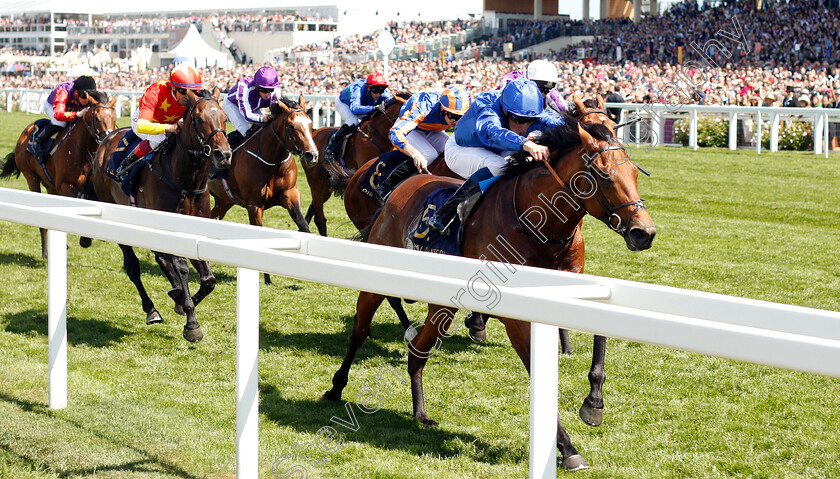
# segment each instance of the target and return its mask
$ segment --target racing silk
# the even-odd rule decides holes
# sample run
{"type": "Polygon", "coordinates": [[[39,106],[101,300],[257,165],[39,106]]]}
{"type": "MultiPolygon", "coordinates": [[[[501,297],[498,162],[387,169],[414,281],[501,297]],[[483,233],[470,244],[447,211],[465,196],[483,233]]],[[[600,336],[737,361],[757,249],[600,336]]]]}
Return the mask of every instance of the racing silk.
{"type": "Polygon", "coordinates": [[[68,80],[57,85],[51,92],[47,99],[48,103],[53,106],[53,110],[55,119],[61,121],[74,121],[78,116],[77,112],[85,107],[75,98],[73,86],[74,80],[68,80]]]}
{"type": "MultiPolygon", "coordinates": [[[[521,151],[524,143],[527,139],[510,130],[507,115],[504,114],[501,104],[502,90],[493,90],[479,93],[467,112],[456,125],[454,132],[455,142],[462,147],[481,147],[500,155],[503,151],[521,151]]],[[[529,127],[528,132],[555,126],[560,126],[565,123],[562,117],[551,111],[544,111],[536,122],[529,127]]]]}
{"type": "Polygon", "coordinates": [[[500,83],[499,90],[503,89],[509,82],[517,78],[526,78],[526,71],[512,71],[502,76],[500,83]]]}
{"type": "Polygon", "coordinates": [[[275,88],[268,100],[263,100],[260,96],[256,85],[252,77],[245,77],[236,83],[234,87],[230,89],[227,96],[228,100],[238,107],[244,118],[251,123],[257,123],[262,121],[262,114],[258,112],[264,108],[268,107],[273,103],[278,101],[279,95],[279,90],[275,88]]]}
{"type": "Polygon", "coordinates": [[[348,86],[342,90],[339,96],[339,101],[349,106],[352,113],[357,116],[363,116],[373,111],[375,107],[378,103],[385,102],[394,97],[387,88],[381,95],[379,101],[374,101],[369,92],[364,79],[360,79],[353,82],[348,86]]]}
{"type": "Polygon", "coordinates": [[[401,151],[405,153],[406,141],[406,135],[416,128],[427,131],[443,131],[449,128],[446,123],[440,103],[442,90],[429,90],[419,92],[411,96],[401,108],[399,117],[389,132],[389,136],[393,144],[401,151]]]}
{"type": "Polygon", "coordinates": [[[165,133],[165,125],[174,124],[183,117],[186,108],[177,102],[172,92],[169,80],[162,80],[149,86],[145,91],[140,101],[139,112],[137,123],[137,133],[155,135],[165,133]]]}

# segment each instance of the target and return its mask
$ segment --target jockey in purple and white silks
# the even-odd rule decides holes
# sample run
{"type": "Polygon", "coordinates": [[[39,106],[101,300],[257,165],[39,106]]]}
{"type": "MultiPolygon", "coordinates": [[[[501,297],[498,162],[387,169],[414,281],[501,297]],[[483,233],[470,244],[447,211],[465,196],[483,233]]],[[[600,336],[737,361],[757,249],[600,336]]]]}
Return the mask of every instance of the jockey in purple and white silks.
{"type": "Polygon", "coordinates": [[[229,120],[240,134],[244,137],[253,124],[265,123],[268,119],[268,114],[263,114],[261,110],[268,107],[273,103],[277,101],[280,96],[279,84],[277,74],[273,67],[262,67],[256,73],[253,78],[249,77],[242,78],[228,93],[222,102],[222,106],[229,120]]]}

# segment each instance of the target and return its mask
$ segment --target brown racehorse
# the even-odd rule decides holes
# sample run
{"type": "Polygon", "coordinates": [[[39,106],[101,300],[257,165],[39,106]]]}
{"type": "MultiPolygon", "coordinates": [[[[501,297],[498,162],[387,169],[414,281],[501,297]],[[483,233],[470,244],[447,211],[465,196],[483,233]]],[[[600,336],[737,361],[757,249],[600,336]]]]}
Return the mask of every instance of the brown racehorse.
{"type": "MultiPolygon", "coordinates": [[[[278,205],[287,209],[300,231],[309,232],[308,223],[304,220],[300,207],[300,193],[296,185],[298,170],[293,155],[299,156],[305,162],[313,164],[319,156],[311,134],[312,121],[300,107],[304,99],[301,94],[298,103],[284,98],[271,106],[272,121],[250,137],[234,151],[227,178],[228,190],[221,179],[212,179],[209,183],[210,192],[214,198],[214,206],[210,214],[212,218],[222,219],[232,206],[240,205],[248,211],[250,224],[262,226],[264,210],[278,205]]],[[[265,278],[266,284],[271,283],[266,273],[265,278]]]]}
{"type": "MultiPolygon", "coordinates": [[[[344,157],[345,167],[353,170],[357,169],[369,160],[394,148],[389,138],[389,131],[398,117],[401,107],[411,95],[407,93],[399,93],[382,105],[383,109],[376,109],[360,122],[358,129],[349,136],[346,143],[344,157]]],[[[314,217],[316,226],[320,235],[327,236],[326,221],[323,208],[324,203],[328,200],[331,194],[329,165],[324,164],[324,152],[330,137],[339,128],[333,127],[325,127],[317,130],[312,134],[318,149],[320,161],[310,165],[304,163],[304,168],[312,197],[312,202],[306,214],[305,219],[307,223],[314,217]]]]}
{"type": "MultiPolygon", "coordinates": [[[[13,151],[7,155],[0,177],[23,173],[30,191],[40,192],[42,183],[49,194],[78,197],[83,189],[88,178],[90,162],[96,150],[105,137],[116,128],[116,116],[113,106],[117,99],[116,95],[109,102],[106,92],[95,91],[88,94],[90,101],[86,112],[57,135],[54,153],[48,155],[43,165],[39,164],[36,158],[25,150],[35,124],[28,125],[21,134],[13,151]]],[[[41,228],[42,257],[47,258],[47,247],[46,230],[41,228]]]]}
{"type": "MultiPolygon", "coordinates": [[[[465,222],[463,234],[463,255],[470,258],[488,257],[501,261],[496,244],[502,236],[508,245],[514,245],[517,264],[582,273],[584,260],[580,223],[586,213],[598,218],[623,237],[629,250],[644,250],[651,246],[656,230],[637,191],[637,172],[635,166],[607,128],[601,125],[583,126],[572,117],[566,116],[566,126],[546,131],[537,142],[547,145],[552,153],[551,164],[530,161],[526,155],[518,154],[512,160],[504,175],[486,193],[465,222]],[[538,229],[526,227],[522,218],[539,210],[545,220],[538,229]],[[539,199],[544,198],[551,207],[539,199]]],[[[417,175],[405,181],[391,194],[367,233],[367,242],[404,248],[424,214],[423,202],[430,193],[439,188],[459,185],[459,181],[427,175],[417,175]]],[[[414,418],[427,426],[437,425],[425,414],[422,373],[430,352],[451,323],[457,308],[443,305],[429,305],[425,326],[411,342],[408,365],[412,391],[414,418]]],[[[340,400],[356,352],[370,333],[371,320],[385,296],[361,291],[356,304],[356,313],[349,337],[349,347],[341,366],[333,378],[333,386],[322,398],[329,400],[340,400]]],[[[603,351],[596,351],[589,377],[592,389],[581,407],[580,416],[587,422],[600,415],[603,407],[603,351]]],[[[512,344],[526,368],[530,369],[530,323],[500,317],[512,344]]],[[[557,445],[563,458],[563,467],[573,470],[588,467],[558,419],[557,445]]]]}
{"type": "MultiPolygon", "coordinates": [[[[175,145],[170,149],[162,146],[147,164],[142,167],[135,178],[137,186],[134,202],[139,207],[203,217],[210,217],[210,202],[207,186],[210,162],[219,170],[230,167],[231,150],[225,133],[226,116],[218,102],[218,91],[213,95],[204,89],[198,94],[188,89],[188,103],[179,132],[174,137],[175,145]]],[[[207,261],[190,260],[199,274],[201,284],[195,296],[190,296],[188,279],[189,267],[186,259],[166,253],[155,252],[156,261],[173,286],[168,295],[176,302],[176,310],[188,316],[182,336],[190,342],[199,341],[204,337],[194,313],[195,306],[215,288],[215,279],[207,261]]],[[[126,205],[131,204],[132,198],[124,193],[117,182],[106,176],[105,169],[110,158],[127,128],[111,133],[98,149],[92,164],[90,180],[98,200],[126,205]]],[[[120,245],[124,258],[124,266],[129,277],[136,287],[140,296],[147,324],[163,322],[161,317],[145,290],[140,277],[139,261],[131,246],[120,245]]]]}

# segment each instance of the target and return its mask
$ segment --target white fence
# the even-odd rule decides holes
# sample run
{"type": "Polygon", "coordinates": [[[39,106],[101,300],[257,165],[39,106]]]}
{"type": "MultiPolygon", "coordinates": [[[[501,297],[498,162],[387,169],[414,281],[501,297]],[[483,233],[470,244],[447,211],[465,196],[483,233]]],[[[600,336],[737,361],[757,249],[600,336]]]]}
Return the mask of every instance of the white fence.
{"type": "Polygon", "coordinates": [[[827,157],[832,145],[831,139],[840,136],[840,109],[826,108],[801,108],[755,107],[711,105],[682,105],[675,107],[659,104],[608,103],[606,108],[622,108],[622,122],[638,116],[643,120],[621,130],[622,139],[625,144],[635,143],[637,146],[666,144],[680,146],[673,139],[674,133],[671,129],[676,120],[687,118],[689,122],[689,147],[698,150],[698,120],[703,116],[722,119],[728,122],[728,146],[731,151],[745,145],[755,149],[759,155],[763,146],[761,141],[763,124],[769,122],[770,126],[769,151],[778,151],[781,122],[794,121],[811,122],[813,137],[813,150],[815,154],[823,154],[827,157]]]}
{"type": "MultiPolygon", "coordinates": [[[[18,111],[36,114],[44,114],[43,105],[51,90],[41,89],[22,89],[6,88],[0,90],[0,104],[6,112],[18,111]]],[[[340,126],[340,117],[334,107],[335,96],[319,95],[305,95],[307,113],[312,117],[314,130],[325,126],[340,126]]],[[[103,90],[111,96],[117,95],[118,100],[115,106],[117,117],[130,116],[137,106],[143,92],[103,90]]],[[[294,94],[290,93],[285,96],[297,101],[299,93],[294,94]]]]}
{"type": "Polygon", "coordinates": [[[454,295],[468,309],[532,322],[530,478],[556,478],[556,429],[558,374],[557,327],[710,355],[836,377],[840,377],[840,313],[592,276],[496,263],[497,270],[510,272],[505,280],[495,285],[485,271],[490,263],[284,231],[8,189],[0,187],[0,219],[49,229],[48,293],[49,401],[51,409],[67,406],[67,303],[66,236],[67,232],[237,267],[237,478],[258,478],[258,309],[260,271],[283,276],[450,306],[454,295]]]}

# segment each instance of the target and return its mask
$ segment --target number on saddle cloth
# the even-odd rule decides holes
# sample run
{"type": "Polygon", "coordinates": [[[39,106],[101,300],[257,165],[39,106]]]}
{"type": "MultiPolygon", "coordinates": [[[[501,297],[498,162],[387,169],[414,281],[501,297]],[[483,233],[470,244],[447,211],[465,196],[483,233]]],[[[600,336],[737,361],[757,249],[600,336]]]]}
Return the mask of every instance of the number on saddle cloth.
{"type": "MultiPolygon", "coordinates": [[[[145,160],[137,162],[123,179],[117,177],[116,172],[122,164],[124,158],[134,151],[137,146],[142,140],[130,128],[119,141],[106,166],[106,175],[112,179],[119,182],[123,191],[130,196],[134,196],[135,185],[133,185],[133,178],[137,171],[145,164],[145,160]]],[[[151,153],[145,157],[146,161],[151,155],[151,153]]]]}
{"type": "Polygon", "coordinates": [[[417,250],[458,256],[462,256],[462,250],[463,230],[460,218],[456,214],[449,228],[450,234],[444,235],[430,228],[427,223],[430,217],[451,197],[455,194],[459,187],[454,186],[440,189],[430,194],[423,204],[423,211],[417,227],[411,235],[411,239],[417,250]]]}
{"type": "Polygon", "coordinates": [[[412,160],[409,156],[398,150],[392,150],[379,156],[377,160],[367,171],[364,178],[359,183],[359,191],[370,198],[376,199],[377,197],[375,190],[390,174],[406,160],[412,160]]]}
{"type": "Polygon", "coordinates": [[[61,130],[60,128],[43,143],[42,154],[41,156],[36,156],[34,145],[37,142],[41,132],[51,124],[51,122],[47,117],[34,121],[34,127],[29,137],[25,151],[34,157],[35,155],[38,163],[43,165],[45,160],[53,146],[56,136],[61,130]]]}

